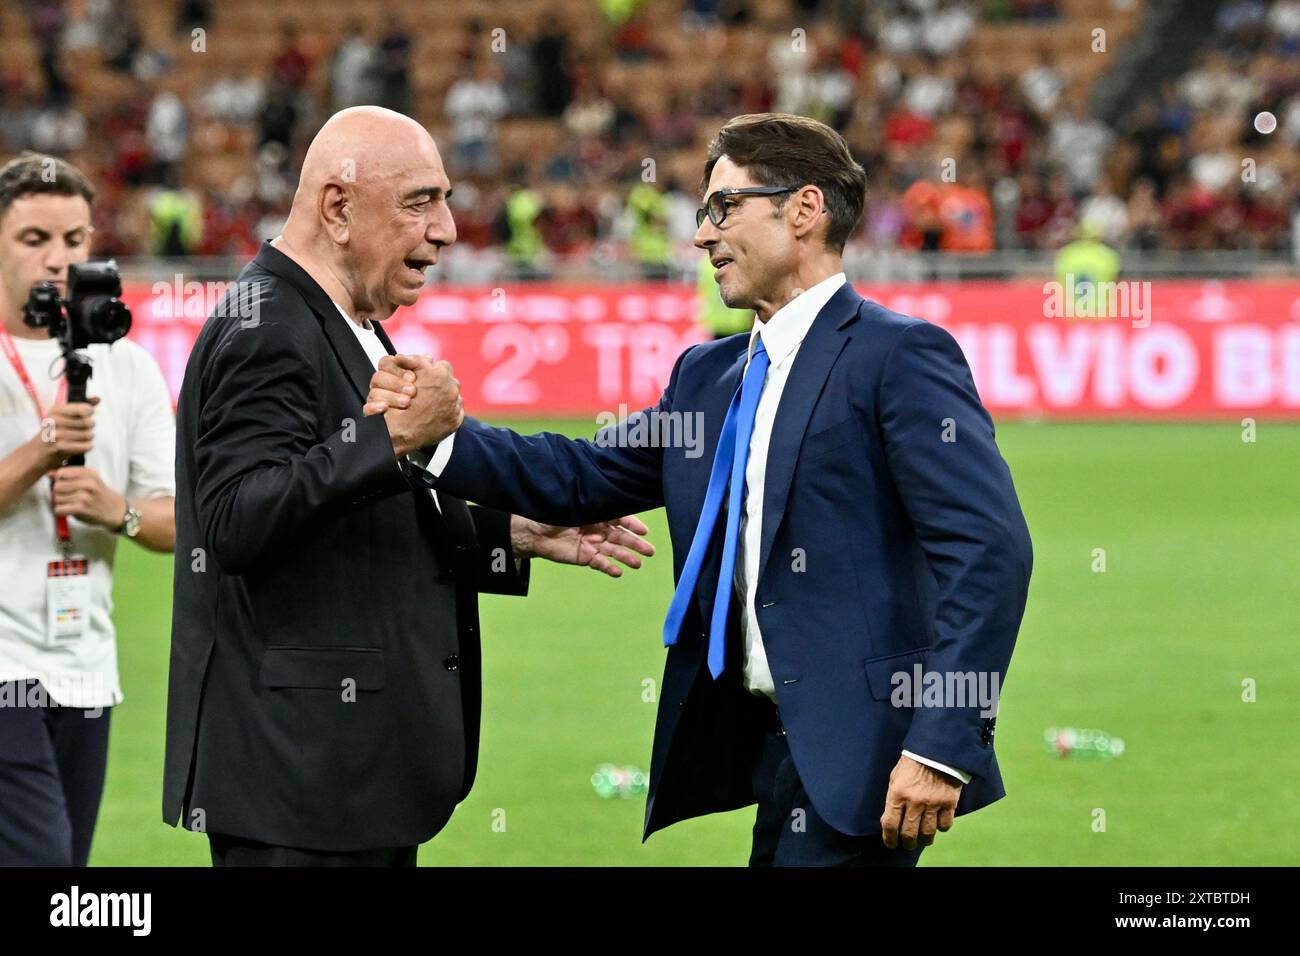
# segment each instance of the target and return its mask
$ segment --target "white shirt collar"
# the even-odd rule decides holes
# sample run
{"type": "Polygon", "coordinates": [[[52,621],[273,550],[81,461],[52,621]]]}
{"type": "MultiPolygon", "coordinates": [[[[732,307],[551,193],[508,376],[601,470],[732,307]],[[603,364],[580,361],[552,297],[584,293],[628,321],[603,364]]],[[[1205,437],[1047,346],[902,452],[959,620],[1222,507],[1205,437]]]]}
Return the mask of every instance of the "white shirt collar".
{"type": "Polygon", "coordinates": [[[353,320],[339,304],[331,299],[340,313],[348,323],[351,328],[355,331],[359,329],[373,333],[373,326],[368,323],[366,325],[362,325],[353,320]]]}
{"type": "Polygon", "coordinates": [[[764,323],[756,318],[749,343],[749,353],[751,357],[755,346],[755,337],[761,334],[764,347],[773,366],[778,365],[800,345],[820,311],[846,281],[846,276],[842,271],[825,279],[804,291],[783,306],[764,323]]]}

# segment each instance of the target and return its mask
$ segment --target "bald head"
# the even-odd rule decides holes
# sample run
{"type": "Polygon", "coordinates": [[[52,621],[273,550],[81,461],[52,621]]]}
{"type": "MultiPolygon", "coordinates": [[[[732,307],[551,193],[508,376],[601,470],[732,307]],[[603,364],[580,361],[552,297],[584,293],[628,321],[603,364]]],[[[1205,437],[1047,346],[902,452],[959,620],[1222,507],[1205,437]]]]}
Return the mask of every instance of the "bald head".
{"type": "Polygon", "coordinates": [[[455,227],[447,203],[450,187],[438,150],[427,130],[411,118],[381,107],[361,106],[338,111],[321,128],[307,150],[290,214],[276,247],[300,263],[354,319],[386,319],[398,306],[414,304],[424,281],[423,270],[436,263],[440,249],[456,240],[455,227]]]}
{"type": "Polygon", "coordinates": [[[305,156],[290,218],[294,225],[300,217],[307,224],[316,218],[317,199],[321,189],[329,182],[359,186],[361,190],[393,178],[422,151],[426,158],[437,158],[437,151],[428,132],[413,119],[397,112],[376,106],[357,106],[340,111],[327,120],[312,141],[305,156]]]}

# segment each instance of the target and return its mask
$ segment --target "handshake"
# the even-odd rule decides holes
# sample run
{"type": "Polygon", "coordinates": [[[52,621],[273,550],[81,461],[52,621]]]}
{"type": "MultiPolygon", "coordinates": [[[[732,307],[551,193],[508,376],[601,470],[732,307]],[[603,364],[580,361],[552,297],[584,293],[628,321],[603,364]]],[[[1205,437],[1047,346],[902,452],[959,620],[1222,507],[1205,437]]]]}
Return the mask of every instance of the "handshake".
{"type": "Polygon", "coordinates": [[[382,358],[373,377],[364,410],[365,416],[384,415],[396,457],[402,458],[417,449],[437,444],[459,428],[465,417],[459,382],[454,376],[451,364],[444,360],[435,362],[426,356],[410,355],[390,355],[382,358]]]}
{"type": "MultiPolygon", "coordinates": [[[[418,449],[434,445],[453,434],[463,422],[464,411],[459,384],[448,361],[434,361],[426,356],[390,355],[381,358],[363,409],[366,416],[384,415],[396,457],[401,458],[418,449]]],[[[576,527],[551,526],[511,514],[510,523],[511,547],[516,558],[537,557],[563,564],[586,566],[612,577],[621,577],[620,563],[634,570],[642,567],[641,556],[654,556],[655,548],[644,538],[650,529],[635,515],[576,527]]]]}

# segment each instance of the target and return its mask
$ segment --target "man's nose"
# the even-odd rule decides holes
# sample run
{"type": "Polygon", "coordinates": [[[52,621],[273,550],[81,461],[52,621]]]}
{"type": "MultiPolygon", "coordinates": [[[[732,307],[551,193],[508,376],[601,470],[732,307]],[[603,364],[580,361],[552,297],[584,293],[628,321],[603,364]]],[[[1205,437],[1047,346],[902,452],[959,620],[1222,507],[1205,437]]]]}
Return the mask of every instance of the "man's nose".
{"type": "Polygon", "coordinates": [[[719,241],[719,231],[712,221],[706,217],[698,227],[692,243],[697,247],[705,250],[709,249],[719,241]]]}
{"type": "Polygon", "coordinates": [[[51,243],[46,255],[44,265],[48,274],[54,279],[66,280],[67,268],[71,260],[71,256],[68,250],[62,248],[56,243],[51,243]]]}
{"type": "Polygon", "coordinates": [[[444,247],[454,244],[457,238],[457,232],[453,216],[449,208],[444,206],[436,214],[430,224],[429,228],[426,232],[426,238],[432,245],[444,247]]]}

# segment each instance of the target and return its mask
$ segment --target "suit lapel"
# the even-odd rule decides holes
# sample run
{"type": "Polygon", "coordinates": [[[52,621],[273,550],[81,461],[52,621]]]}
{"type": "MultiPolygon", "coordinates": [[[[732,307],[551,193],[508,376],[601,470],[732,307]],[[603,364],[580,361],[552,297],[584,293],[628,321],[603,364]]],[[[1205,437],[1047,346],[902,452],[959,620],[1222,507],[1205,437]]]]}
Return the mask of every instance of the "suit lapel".
{"type": "MultiPolygon", "coordinates": [[[[370,382],[375,370],[354,332],[346,326],[348,321],[331,301],[328,306],[334,314],[325,313],[321,314],[324,330],[333,350],[346,371],[347,376],[363,405],[370,388],[370,382]]],[[[376,322],[371,325],[378,330],[380,324],[376,322]]]]}
{"type": "Polygon", "coordinates": [[[321,322],[324,332],[359,399],[364,402],[374,370],[367,355],[352,330],[347,327],[348,320],[314,279],[296,262],[267,242],[263,244],[256,261],[264,268],[293,285],[300,293],[321,322]]]}
{"type": "Polygon", "coordinates": [[[862,299],[847,281],[822,308],[797,352],[782,394],[773,425],[764,477],[762,522],[758,574],[761,579],[787,503],[798,453],[811,416],[835,362],[850,339],[841,330],[855,318],[862,299]]]}

